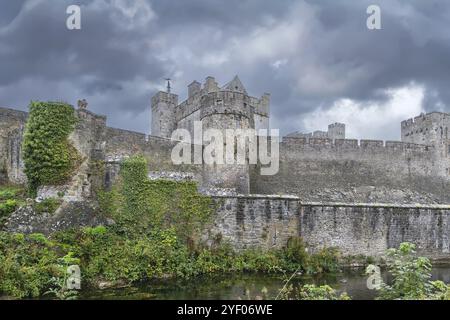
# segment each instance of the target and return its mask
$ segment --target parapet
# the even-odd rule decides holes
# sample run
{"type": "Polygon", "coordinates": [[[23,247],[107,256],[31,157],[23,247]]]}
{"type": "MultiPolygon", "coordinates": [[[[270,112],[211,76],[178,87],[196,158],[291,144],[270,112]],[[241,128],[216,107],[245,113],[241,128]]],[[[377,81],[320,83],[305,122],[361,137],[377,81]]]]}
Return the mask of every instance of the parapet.
{"type": "Polygon", "coordinates": [[[8,108],[4,108],[0,107],[0,122],[4,122],[4,119],[12,119],[21,121],[25,121],[27,119],[28,115],[28,113],[26,112],[8,108]]]}
{"type": "Polygon", "coordinates": [[[188,98],[190,98],[197,94],[201,91],[201,84],[198,82],[194,80],[191,84],[188,85],[188,98]]]}
{"type": "Polygon", "coordinates": [[[364,148],[375,147],[382,147],[384,146],[384,142],[381,140],[360,140],[360,147],[364,148]]]}
{"type": "Polygon", "coordinates": [[[152,108],[156,107],[156,105],[160,102],[164,102],[169,103],[176,106],[178,103],[178,95],[171,93],[160,91],[159,90],[152,98],[152,108]]]}
{"type": "Polygon", "coordinates": [[[106,126],[106,122],[107,118],[105,115],[100,115],[85,109],[77,109],[75,110],[78,117],[84,119],[90,119],[95,121],[106,126]]]}
{"type": "Polygon", "coordinates": [[[357,148],[358,146],[358,140],[356,139],[336,139],[335,141],[335,145],[339,147],[346,147],[357,148]]]}
{"type": "Polygon", "coordinates": [[[268,117],[269,116],[270,102],[270,94],[268,93],[264,93],[262,97],[259,99],[255,99],[258,101],[257,102],[251,105],[255,105],[255,113],[263,115],[268,117]]]}
{"type": "Polygon", "coordinates": [[[202,106],[200,118],[201,119],[214,114],[235,114],[243,116],[247,118],[251,119],[251,115],[254,111],[254,109],[249,103],[249,96],[243,93],[238,92],[226,91],[218,91],[214,92],[211,92],[206,95],[202,97],[202,101],[201,102],[202,106]]]}
{"type": "Polygon", "coordinates": [[[374,149],[382,151],[399,151],[397,150],[406,151],[411,151],[428,152],[433,150],[434,146],[419,144],[402,142],[400,141],[394,141],[370,140],[344,139],[316,138],[312,138],[289,136],[282,137],[282,144],[289,149],[304,148],[308,147],[314,149],[318,147],[326,147],[332,149],[359,150],[374,149]]]}
{"type": "Polygon", "coordinates": [[[331,146],[333,141],[331,140],[333,139],[326,138],[314,137],[309,139],[309,143],[310,145],[319,146],[331,146]]]}
{"type": "Polygon", "coordinates": [[[405,120],[401,122],[401,128],[403,129],[412,126],[420,125],[424,123],[425,121],[430,120],[430,121],[437,120],[440,118],[450,117],[450,113],[438,112],[435,111],[425,114],[423,113],[416,117],[405,120]]]}
{"type": "Polygon", "coordinates": [[[218,83],[216,82],[214,77],[208,76],[205,81],[204,88],[206,92],[206,93],[215,92],[213,91],[218,91],[219,89],[218,83]]]}

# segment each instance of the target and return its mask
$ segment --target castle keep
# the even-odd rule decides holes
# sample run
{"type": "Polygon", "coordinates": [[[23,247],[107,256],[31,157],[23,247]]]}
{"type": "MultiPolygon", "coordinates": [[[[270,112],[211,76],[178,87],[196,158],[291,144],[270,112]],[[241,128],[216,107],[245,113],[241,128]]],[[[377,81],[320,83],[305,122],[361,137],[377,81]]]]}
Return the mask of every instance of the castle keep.
{"type": "MultiPolygon", "coordinates": [[[[386,248],[396,246],[404,240],[416,243],[420,252],[433,258],[450,258],[450,142],[448,136],[450,114],[434,112],[403,121],[400,125],[401,141],[359,140],[345,138],[345,125],[340,123],[331,124],[326,132],[301,133],[296,132],[283,137],[280,146],[280,170],[275,176],[260,175],[260,165],[208,166],[201,164],[173,165],[171,158],[172,149],[179,141],[171,140],[172,131],[182,128],[192,132],[194,121],[202,121],[203,128],[229,129],[244,128],[269,129],[269,93],[256,98],[249,95],[238,77],[221,87],[211,76],[202,84],[194,80],[187,88],[187,99],[179,104],[177,94],[169,92],[157,92],[151,99],[151,135],[108,127],[106,117],[92,113],[84,107],[75,111],[80,121],[70,138],[85,160],[71,182],[63,186],[45,186],[38,191],[41,197],[51,197],[62,191],[67,202],[89,201],[94,184],[111,185],[118,173],[120,162],[129,155],[142,154],[147,158],[152,178],[191,179],[198,181],[201,191],[212,194],[218,205],[214,224],[208,232],[208,236],[220,234],[237,248],[259,247],[268,248],[283,246],[291,235],[301,235],[313,250],[325,246],[337,246],[346,254],[381,255],[386,248]],[[94,161],[104,163],[104,173],[99,179],[90,164],[94,161]]],[[[0,107],[0,182],[24,183],[21,144],[27,113],[0,107]]],[[[9,226],[10,230],[22,230],[26,223],[28,231],[53,230],[46,221],[30,220],[15,216],[9,226]]]]}
{"type": "MultiPolygon", "coordinates": [[[[269,111],[270,95],[266,93],[260,98],[256,98],[249,95],[237,75],[228,83],[221,87],[217,83],[213,77],[207,77],[203,87],[198,81],[193,81],[188,87],[188,98],[178,105],[178,96],[168,92],[158,92],[152,99],[152,124],[151,129],[152,135],[164,138],[171,138],[173,132],[177,129],[186,129],[194,137],[194,122],[201,121],[202,131],[210,128],[222,130],[225,136],[225,129],[269,129],[269,111]]],[[[201,178],[204,189],[218,188],[236,191],[240,193],[250,193],[250,174],[248,165],[225,165],[219,164],[212,167],[203,164],[201,178]]]]}
{"type": "Polygon", "coordinates": [[[193,125],[194,121],[202,121],[204,128],[228,129],[241,128],[269,129],[269,112],[270,96],[267,92],[260,98],[256,98],[248,95],[246,90],[237,75],[234,79],[220,88],[213,77],[207,77],[203,86],[197,81],[192,82],[188,87],[188,99],[178,105],[178,95],[165,92],[158,92],[152,99],[152,122],[151,131],[153,136],[158,136],[166,138],[170,138],[174,130],[180,128],[189,130],[193,136],[193,125]]]}

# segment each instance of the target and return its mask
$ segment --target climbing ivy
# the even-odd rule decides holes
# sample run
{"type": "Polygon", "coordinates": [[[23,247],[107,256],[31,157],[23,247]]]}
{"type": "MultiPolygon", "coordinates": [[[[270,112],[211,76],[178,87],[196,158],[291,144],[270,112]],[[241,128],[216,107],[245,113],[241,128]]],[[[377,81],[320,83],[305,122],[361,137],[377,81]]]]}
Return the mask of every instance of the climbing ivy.
{"type": "Polygon", "coordinates": [[[125,160],[121,165],[120,176],[119,180],[110,192],[100,194],[99,200],[104,213],[108,212],[122,229],[130,236],[142,235],[151,232],[173,229],[181,241],[195,241],[199,234],[200,229],[209,219],[212,213],[213,205],[212,199],[198,192],[196,182],[178,182],[166,180],[149,180],[147,162],[145,158],[138,155],[125,160]]]}
{"type": "Polygon", "coordinates": [[[64,183],[71,177],[80,160],[80,156],[74,146],[69,142],[68,137],[73,130],[76,123],[76,117],[74,113],[74,109],[68,104],[56,102],[41,102],[33,101],[29,107],[30,110],[23,141],[23,155],[26,175],[27,175],[30,191],[35,192],[40,185],[48,184],[51,185],[64,183]]]}

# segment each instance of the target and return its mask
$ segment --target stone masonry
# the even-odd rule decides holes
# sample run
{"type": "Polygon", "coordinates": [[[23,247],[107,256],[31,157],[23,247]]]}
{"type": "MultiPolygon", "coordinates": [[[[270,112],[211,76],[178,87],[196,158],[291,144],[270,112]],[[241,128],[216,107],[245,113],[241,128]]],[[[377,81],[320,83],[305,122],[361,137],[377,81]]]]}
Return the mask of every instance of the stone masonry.
{"type": "MultiPolygon", "coordinates": [[[[175,129],[186,129],[192,133],[194,121],[202,121],[202,129],[269,128],[269,95],[265,94],[260,98],[251,97],[237,76],[221,88],[212,77],[208,77],[203,85],[194,80],[188,87],[187,99],[179,104],[176,93],[157,92],[152,99],[152,135],[108,127],[106,116],[96,115],[85,107],[75,110],[79,121],[70,139],[84,159],[78,171],[65,186],[43,186],[38,194],[45,198],[63,194],[68,207],[86,211],[84,217],[77,220],[72,212],[58,211],[58,219],[34,217],[24,209],[15,213],[11,221],[11,230],[42,230],[50,232],[62,228],[98,223],[99,219],[94,216],[95,208],[84,210],[83,202],[90,202],[96,186],[110,187],[118,175],[121,160],[140,153],[149,161],[150,179],[196,180],[199,185],[199,190],[213,196],[218,205],[213,225],[205,234],[210,238],[221,238],[229,242],[237,249],[256,247],[267,249],[283,246],[290,236],[302,236],[313,251],[324,246],[337,246],[346,254],[380,255],[386,248],[398,245],[402,240],[415,242],[424,254],[434,258],[449,258],[450,215],[450,142],[448,138],[450,114],[434,112],[403,121],[401,125],[401,141],[355,140],[345,138],[345,125],[340,123],[330,124],[328,131],[308,134],[294,133],[282,138],[280,149],[280,170],[275,176],[261,176],[258,165],[211,167],[200,164],[175,165],[171,159],[172,148],[181,142],[170,138],[175,129]]],[[[21,146],[28,113],[0,107],[0,183],[25,183],[21,146]]],[[[192,151],[196,146],[189,144],[192,151]]]]}

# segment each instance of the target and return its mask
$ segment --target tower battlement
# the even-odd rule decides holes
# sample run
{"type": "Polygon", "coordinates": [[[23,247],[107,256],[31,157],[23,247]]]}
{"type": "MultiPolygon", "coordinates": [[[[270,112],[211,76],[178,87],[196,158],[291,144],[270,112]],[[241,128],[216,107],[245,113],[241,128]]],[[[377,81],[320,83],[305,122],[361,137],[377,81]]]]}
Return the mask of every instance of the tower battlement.
{"type": "Polygon", "coordinates": [[[401,141],[422,144],[446,146],[448,143],[448,129],[450,126],[450,114],[441,112],[430,112],[432,113],[422,114],[416,117],[405,120],[401,122],[401,141]]]}
{"type": "Polygon", "coordinates": [[[249,123],[241,123],[240,126],[244,128],[269,129],[270,93],[265,93],[259,98],[250,96],[237,75],[231,81],[220,87],[214,77],[208,76],[203,84],[195,80],[188,85],[188,94],[186,100],[178,104],[178,96],[167,92],[158,92],[152,99],[152,135],[170,138],[172,132],[177,129],[186,129],[193,133],[193,123],[215,115],[220,115],[229,119],[227,120],[213,121],[205,125],[212,128],[221,129],[232,128],[231,123],[241,122],[244,118],[249,123]]]}

